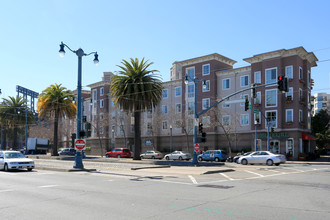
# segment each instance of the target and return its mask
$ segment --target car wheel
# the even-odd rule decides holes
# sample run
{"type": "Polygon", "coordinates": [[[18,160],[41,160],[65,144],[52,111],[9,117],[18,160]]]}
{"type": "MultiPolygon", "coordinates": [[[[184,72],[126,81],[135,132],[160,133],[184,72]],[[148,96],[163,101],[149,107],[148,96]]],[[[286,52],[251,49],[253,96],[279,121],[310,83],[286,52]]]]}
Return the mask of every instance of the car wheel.
{"type": "Polygon", "coordinates": [[[7,171],[5,172],[9,171],[8,165],[6,163],[4,166],[4,171],[7,171]]]}
{"type": "Polygon", "coordinates": [[[32,171],[32,168],[29,168],[26,170],[31,171],[32,171]]]}
{"type": "Polygon", "coordinates": [[[245,159],[244,158],[241,162],[242,165],[247,165],[248,163],[249,162],[245,159]]]}
{"type": "Polygon", "coordinates": [[[273,160],[269,159],[269,161],[268,159],[266,163],[268,166],[272,166],[273,164],[273,160]]]}
{"type": "Polygon", "coordinates": [[[152,156],[152,159],[155,159],[155,156],[152,156]]]}
{"type": "Polygon", "coordinates": [[[121,158],[121,157],[120,153],[117,157],[117,158],[121,158]]]}
{"type": "Polygon", "coordinates": [[[232,163],[233,162],[233,158],[228,158],[228,162],[232,163]]]}
{"type": "Polygon", "coordinates": [[[198,161],[202,162],[200,161],[203,161],[202,157],[200,157],[199,156],[198,161]]]}
{"type": "Polygon", "coordinates": [[[180,160],[184,159],[180,156],[179,159],[180,160]]]}
{"type": "Polygon", "coordinates": [[[144,159],[143,155],[142,157],[141,155],[141,159],[144,159]]]}
{"type": "Polygon", "coordinates": [[[216,157],[215,160],[215,162],[219,162],[220,160],[220,159],[216,157]]]}
{"type": "Polygon", "coordinates": [[[274,164],[277,166],[278,166],[281,164],[279,163],[274,164]]]}
{"type": "Polygon", "coordinates": [[[109,155],[107,153],[106,158],[109,158],[109,155]]]}
{"type": "Polygon", "coordinates": [[[168,160],[169,160],[169,157],[167,155],[165,159],[168,160]]]}

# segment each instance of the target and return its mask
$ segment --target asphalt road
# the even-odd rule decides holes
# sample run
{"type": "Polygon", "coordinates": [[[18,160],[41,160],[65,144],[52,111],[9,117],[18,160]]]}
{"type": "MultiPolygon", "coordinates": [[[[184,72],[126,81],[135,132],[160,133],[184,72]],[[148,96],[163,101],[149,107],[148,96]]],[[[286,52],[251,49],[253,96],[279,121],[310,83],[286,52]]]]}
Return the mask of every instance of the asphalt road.
{"type": "Polygon", "coordinates": [[[60,172],[45,170],[0,172],[0,211],[1,219],[125,219],[283,219],[287,220],[310,219],[330,219],[330,166],[314,165],[282,165],[278,167],[256,166],[244,166],[232,164],[233,172],[216,172],[212,174],[202,174],[205,168],[195,167],[179,167],[133,170],[123,167],[101,168],[96,172],[60,172]]]}

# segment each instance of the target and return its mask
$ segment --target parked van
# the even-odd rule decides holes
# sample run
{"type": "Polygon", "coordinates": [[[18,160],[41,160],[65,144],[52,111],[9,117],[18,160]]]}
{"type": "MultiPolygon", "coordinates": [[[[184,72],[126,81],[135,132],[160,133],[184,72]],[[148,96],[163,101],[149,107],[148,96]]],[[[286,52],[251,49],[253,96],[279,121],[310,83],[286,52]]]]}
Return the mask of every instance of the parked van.
{"type": "Polygon", "coordinates": [[[209,150],[199,155],[198,156],[198,161],[216,161],[214,162],[224,161],[222,162],[226,161],[227,157],[227,154],[222,150],[209,150]]]}

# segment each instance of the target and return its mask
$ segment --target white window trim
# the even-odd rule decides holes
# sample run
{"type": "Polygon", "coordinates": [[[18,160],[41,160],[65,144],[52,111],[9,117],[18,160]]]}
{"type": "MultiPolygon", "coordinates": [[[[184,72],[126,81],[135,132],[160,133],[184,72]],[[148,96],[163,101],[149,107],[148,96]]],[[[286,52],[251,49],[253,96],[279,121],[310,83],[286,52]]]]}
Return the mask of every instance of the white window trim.
{"type": "Polygon", "coordinates": [[[182,93],[182,87],[180,85],[179,87],[175,87],[175,97],[180,97],[182,93]],[[176,89],[179,88],[180,90],[180,95],[177,95],[176,93],[176,89]]]}
{"type": "Polygon", "coordinates": [[[230,88],[231,79],[229,78],[225,78],[227,79],[223,79],[222,82],[222,90],[229,90],[230,88]],[[225,80],[229,80],[229,88],[225,88],[223,87],[224,83],[225,80]]]}
{"type": "Polygon", "coordinates": [[[240,76],[240,87],[245,87],[249,86],[249,75],[242,75],[244,76],[240,76]],[[248,81],[247,85],[242,86],[242,78],[245,77],[243,78],[248,77],[248,81]]]}
{"type": "Polygon", "coordinates": [[[249,126],[250,122],[249,114],[241,114],[240,117],[240,125],[243,126],[249,126]],[[247,116],[248,120],[248,123],[246,124],[242,124],[242,116],[247,116]]]}
{"type": "Polygon", "coordinates": [[[278,106],[278,92],[277,94],[278,90],[279,89],[267,89],[269,90],[265,90],[265,108],[274,108],[278,106]],[[275,94],[276,101],[276,105],[274,106],[267,106],[267,92],[270,91],[276,91],[276,96],[275,94]]]}
{"type": "Polygon", "coordinates": [[[195,67],[195,66],[191,67],[186,68],[186,74],[188,77],[188,85],[190,83],[194,83],[194,79],[196,74],[195,67]],[[194,75],[192,79],[189,78],[189,70],[190,70],[193,69],[194,71],[194,75]]]}
{"type": "Polygon", "coordinates": [[[104,100],[102,99],[100,99],[100,108],[104,108],[104,100]]]}
{"type": "Polygon", "coordinates": [[[261,113],[259,110],[259,113],[255,113],[254,114],[254,119],[253,124],[256,120],[256,115],[258,114],[259,116],[259,123],[257,124],[261,124],[262,123],[261,120],[262,122],[261,113]]]}
{"type": "Polygon", "coordinates": [[[298,117],[299,119],[298,118],[299,122],[303,122],[303,110],[301,109],[299,109],[299,115],[298,117]],[[301,115],[301,119],[300,117],[301,115]]]}
{"type": "Polygon", "coordinates": [[[168,110],[167,105],[162,105],[162,114],[168,114],[168,110]],[[164,112],[164,107],[166,107],[166,112],[164,112]]]}
{"type": "Polygon", "coordinates": [[[210,75],[210,64],[205,64],[203,65],[202,66],[202,75],[210,75]],[[204,74],[204,66],[209,66],[209,73],[208,74],[204,74]]]}
{"type": "MultiPolygon", "coordinates": [[[[275,80],[277,81],[278,77],[278,72],[277,67],[271,67],[273,68],[269,68],[265,69],[265,84],[267,84],[267,73],[266,75],[267,70],[277,69],[276,70],[276,76],[275,80]]],[[[269,86],[273,86],[275,85],[271,85],[269,86]]]]}
{"type": "Polygon", "coordinates": [[[231,116],[229,115],[223,115],[222,118],[222,125],[227,126],[229,126],[231,123],[231,116]],[[228,124],[229,125],[225,125],[224,122],[224,117],[229,117],[228,124]]]}
{"type": "Polygon", "coordinates": [[[261,75],[261,71],[258,71],[254,72],[254,83],[261,83],[261,75]],[[256,82],[256,74],[259,73],[260,75],[260,79],[259,77],[260,81],[260,82],[256,82]]]}
{"type": "Polygon", "coordinates": [[[268,125],[267,124],[267,113],[270,112],[276,112],[276,124],[274,128],[277,128],[278,126],[278,114],[277,110],[267,110],[269,111],[265,111],[265,115],[266,117],[265,122],[265,126],[266,130],[268,125]]]}
{"type": "Polygon", "coordinates": [[[209,92],[210,90],[210,80],[206,80],[206,84],[208,84],[209,85],[207,91],[205,88],[205,91],[202,85],[202,92],[209,92]]]}
{"type": "Polygon", "coordinates": [[[288,79],[292,79],[293,77],[293,65],[287,65],[289,66],[285,66],[285,75],[286,77],[287,75],[288,79]],[[288,77],[287,72],[287,67],[291,67],[292,71],[292,78],[290,78],[288,77]]]}
{"type": "Polygon", "coordinates": [[[202,110],[204,110],[210,107],[210,98],[206,98],[202,99],[202,110]],[[206,108],[204,108],[204,99],[205,101],[208,100],[209,106],[206,108]]]}
{"type": "Polygon", "coordinates": [[[285,121],[288,122],[293,122],[294,120],[294,116],[293,112],[294,113],[293,109],[286,109],[285,121]],[[286,112],[288,112],[291,111],[292,112],[292,121],[288,121],[288,117],[287,119],[288,116],[288,113],[286,112]]]}
{"type": "Polygon", "coordinates": [[[299,80],[303,79],[303,69],[300,65],[299,67],[299,72],[298,73],[299,77],[298,75],[299,79],[299,80]],[[300,71],[300,70],[301,70],[302,71],[300,71]],[[301,72],[301,75],[300,73],[301,72]]]}
{"type": "Polygon", "coordinates": [[[294,156],[294,138],[288,138],[286,141],[286,153],[290,153],[288,151],[288,141],[289,139],[292,140],[293,146],[292,152],[292,156],[294,156]]]}

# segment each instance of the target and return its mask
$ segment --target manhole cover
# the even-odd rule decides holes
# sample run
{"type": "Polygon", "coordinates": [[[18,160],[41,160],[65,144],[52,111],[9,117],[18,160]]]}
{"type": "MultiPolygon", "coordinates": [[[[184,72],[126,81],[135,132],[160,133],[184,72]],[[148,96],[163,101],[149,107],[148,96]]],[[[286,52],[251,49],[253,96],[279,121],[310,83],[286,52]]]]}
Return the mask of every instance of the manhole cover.
{"type": "Polygon", "coordinates": [[[212,188],[227,189],[232,188],[235,186],[230,186],[216,185],[204,184],[206,185],[200,185],[197,187],[207,187],[212,188]]]}

